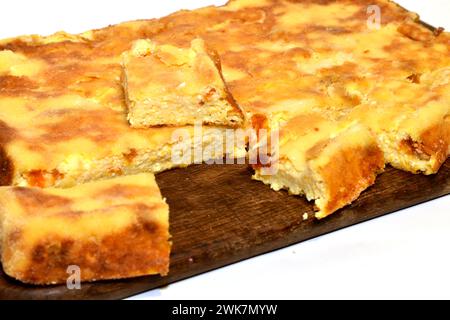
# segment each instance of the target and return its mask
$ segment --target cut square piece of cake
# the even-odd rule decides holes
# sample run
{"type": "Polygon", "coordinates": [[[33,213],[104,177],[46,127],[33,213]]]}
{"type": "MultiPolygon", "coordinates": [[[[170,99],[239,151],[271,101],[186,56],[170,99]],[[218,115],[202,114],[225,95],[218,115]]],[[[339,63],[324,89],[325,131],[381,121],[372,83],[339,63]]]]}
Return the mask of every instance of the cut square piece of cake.
{"type": "Polygon", "coordinates": [[[377,175],[383,171],[385,164],[382,150],[378,146],[375,138],[367,128],[356,122],[348,121],[337,122],[331,121],[318,114],[306,113],[293,118],[279,128],[279,143],[271,148],[273,162],[266,165],[256,164],[253,178],[271,186],[275,190],[286,189],[290,194],[303,195],[310,201],[314,201],[317,211],[315,216],[320,219],[325,217],[356,200],[362,192],[374,183],[377,175]]]}
{"type": "Polygon", "coordinates": [[[181,48],[166,44],[159,45],[149,40],[139,40],[134,43],[131,50],[123,54],[123,84],[126,96],[128,111],[128,120],[132,127],[140,128],[163,125],[182,125],[199,123],[229,126],[233,127],[242,126],[244,119],[243,113],[228,90],[221,73],[220,61],[218,55],[206,47],[204,41],[200,39],[196,39],[191,42],[191,48],[181,48]]]}
{"type": "Polygon", "coordinates": [[[46,189],[15,187],[0,187],[0,221],[1,259],[5,273],[12,277],[25,283],[36,284],[48,284],[65,283],[73,270],[79,270],[80,281],[92,281],[106,279],[115,279],[157,274],[166,275],[169,267],[170,243],[168,214],[169,208],[161,196],[153,174],[145,173],[88,183],[71,188],[63,189],[50,188],[46,189]]]}

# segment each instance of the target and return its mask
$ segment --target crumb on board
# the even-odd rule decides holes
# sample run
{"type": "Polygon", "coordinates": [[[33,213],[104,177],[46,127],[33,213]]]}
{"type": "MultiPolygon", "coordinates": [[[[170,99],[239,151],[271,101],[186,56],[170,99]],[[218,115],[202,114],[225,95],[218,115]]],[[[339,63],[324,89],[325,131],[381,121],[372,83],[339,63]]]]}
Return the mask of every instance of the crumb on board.
{"type": "Polygon", "coordinates": [[[308,219],[308,213],[305,212],[302,217],[303,217],[303,219],[304,221],[308,219]]]}

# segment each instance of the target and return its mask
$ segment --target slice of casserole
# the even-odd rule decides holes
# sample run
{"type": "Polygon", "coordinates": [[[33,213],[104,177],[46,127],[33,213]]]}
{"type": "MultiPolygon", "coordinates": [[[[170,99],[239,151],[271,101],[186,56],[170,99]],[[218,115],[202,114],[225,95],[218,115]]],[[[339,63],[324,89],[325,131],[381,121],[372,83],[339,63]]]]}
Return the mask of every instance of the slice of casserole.
{"type": "Polygon", "coordinates": [[[182,125],[199,123],[231,126],[235,127],[243,125],[243,113],[228,90],[222,77],[219,56],[212,51],[207,49],[203,40],[196,39],[191,42],[191,48],[180,48],[167,44],[159,45],[149,40],[139,40],[135,42],[132,49],[128,52],[124,53],[122,66],[124,70],[123,83],[128,109],[128,119],[132,127],[140,128],[163,125],[182,125]]]}
{"type": "MultiPolygon", "coordinates": [[[[259,163],[254,166],[255,170],[254,179],[259,180],[271,186],[273,190],[287,189],[290,194],[303,195],[309,200],[314,200],[317,211],[316,218],[323,218],[357,199],[361,192],[373,184],[378,173],[382,172],[384,168],[383,152],[378,146],[376,140],[367,128],[355,122],[332,122],[318,114],[308,113],[292,118],[279,129],[278,145],[274,145],[274,136],[267,140],[271,146],[267,147],[273,161],[263,165],[259,163]]],[[[265,140],[260,135],[259,140],[265,140]]]]}
{"type": "Polygon", "coordinates": [[[167,275],[169,266],[170,242],[168,213],[169,209],[163,198],[152,174],[140,174],[84,184],[69,189],[8,187],[0,187],[0,225],[1,259],[5,273],[14,278],[23,282],[33,284],[48,284],[65,283],[74,270],[78,270],[82,281],[89,281],[124,278],[156,274],[167,275]]]}

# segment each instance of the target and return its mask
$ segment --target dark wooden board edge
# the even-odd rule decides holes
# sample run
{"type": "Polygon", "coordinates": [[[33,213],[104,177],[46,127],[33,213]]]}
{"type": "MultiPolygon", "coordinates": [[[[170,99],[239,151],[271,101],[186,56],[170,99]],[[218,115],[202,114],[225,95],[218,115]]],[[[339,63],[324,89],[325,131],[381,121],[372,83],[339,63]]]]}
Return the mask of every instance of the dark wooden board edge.
{"type": "Polygon", "coordinates": [[[201,165],[164,172],[157,176],[158,183],[171,208],[171,231],[173,235],[174,246],[171,261],[171,271],[168,277],[153,276],[131,279],[82,284],[81,290],[68,290],[65,286],[37,287],[24,285],[0,273],[0,299],[122,299],[149,290],[160,287],[206,272],[350,226],[411,206],[450,194],[450,161],[446,161],[438,174],[431,176],[415,175],[388,168],[378,179],[376,184],[364,192],[357,201],[328,218],[318,221],[312,218],[303,221],[302,216],[305,211],[312,217],[312,205],[302,198],[290,196],[285,192],[274,192],[261,183],[250,179],[251,172],[247,167],[240,165],[201,165]]]}

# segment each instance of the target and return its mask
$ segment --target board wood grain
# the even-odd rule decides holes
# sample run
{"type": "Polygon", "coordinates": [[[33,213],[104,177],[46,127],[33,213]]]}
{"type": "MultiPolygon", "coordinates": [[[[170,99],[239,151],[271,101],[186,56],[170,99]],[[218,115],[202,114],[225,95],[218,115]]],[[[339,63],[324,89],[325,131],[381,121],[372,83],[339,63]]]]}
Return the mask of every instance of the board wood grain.
{"type": "Polygon", "coordinates": [[[64,286],[39,287],[24,285],[8,277],[0,271],[0,299],[119,299],[183,279],[321,235],[407,207],[445,195],[450,194],[450,161],[447,161],[436,176],[415,175],[389,168],[379,176],[375,185],[364,192],[357,201],[326,219],[319,221],[312,218],[313,209],[311,204],[301,197],[290,196],[285,192],[276,192],[259,182],[251,180],[251,171],[246,165],[199,165],[168,171],[157,175],[157,181],[170,206],[171,231],[174,243],[169,277],[154,276],[115,281],[106,281],[95,283],[83,283],[80,290],[69,290],[64,286]],[[310,218],[304,222],[302,217],[305,212],[309,213],[310,218]]]}

